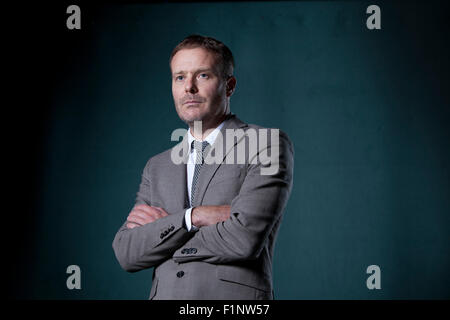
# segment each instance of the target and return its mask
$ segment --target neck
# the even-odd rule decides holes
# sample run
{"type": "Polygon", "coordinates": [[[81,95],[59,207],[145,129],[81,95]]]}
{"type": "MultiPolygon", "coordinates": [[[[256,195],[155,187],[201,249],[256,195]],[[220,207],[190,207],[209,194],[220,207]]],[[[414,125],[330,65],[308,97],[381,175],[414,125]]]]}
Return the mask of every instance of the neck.
{"type": "Polygon", "coordinates": [[[216,118],[215,118],[208,122],[209,121],[202,121],[201,134],[199,134],[200,132],[199,127],[196,131],[194,128],[195,128],[194,123],[193,123],[189,125],[190,131],[193,136],[196,140],[203,140],[216,128],[230,115],[230,113],[226,113],[221,116],[216,118]]]}

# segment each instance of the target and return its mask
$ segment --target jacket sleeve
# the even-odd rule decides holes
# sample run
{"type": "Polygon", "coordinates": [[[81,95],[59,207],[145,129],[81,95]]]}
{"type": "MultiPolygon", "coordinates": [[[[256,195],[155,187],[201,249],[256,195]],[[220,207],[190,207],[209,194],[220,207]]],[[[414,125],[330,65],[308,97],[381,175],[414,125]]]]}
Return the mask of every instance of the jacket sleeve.
{"type": "MultiPolygon", "coordinates": [[[[167,216],[148,224],[130,229],[126,227],[127,222],[124,223],[116,234],[112,244],[115,255],[119,263],[123,269],[129,272],[134,272],[155,266],[172,257],[173,253],[188,240],[194,235],[194,232],[188,232],[184,225],[184,221],[185,209],[172,213],[167,216]]],[[[151,161],[150,159],[144,170],[136,200],[136,204],[146,204],[151,205],[150,192],[150,186],[148,172],[151,161]]]]}
{"type": "MultiPolygon", "coordinates": [[[[274,225],[280,220],[292,188],[294,151],[292,144],[287,135],[280,131],[279,144],[278,171],[272,175],[261,175],[261,168],[270,166],[259,161],[255,164],[250,164],[245,178],[239,193],[233,200],[231,204],[231,214],[229,220],[212,225],[200,228],[190,240],[173,254],[173,259],[180,263],[198,260],[210,263],[218,264],[258,258],[274,225]],[[188,247],[192,250],[182,250],[188,247]]],[[[268,152],[275,145],[267,146],[268,152]]]]}

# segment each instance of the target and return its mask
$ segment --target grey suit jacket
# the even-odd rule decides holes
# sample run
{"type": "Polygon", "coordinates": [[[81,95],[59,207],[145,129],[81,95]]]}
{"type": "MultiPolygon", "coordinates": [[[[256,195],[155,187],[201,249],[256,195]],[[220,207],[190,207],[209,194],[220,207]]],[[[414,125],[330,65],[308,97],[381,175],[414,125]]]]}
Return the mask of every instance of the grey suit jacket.
{"type": "MultiPolygon", "coordinates": [[[[275,240],[282,218],[283,212],[291,191],[293,174],[293,146],[287,135],[279,130],[279,171],[272,175],[260,175],[261,168],[270,166],[262,161],[255,162],[246,136],[235,140],[230,147],[223,143],[223,163],[204,164],[200,174],[194,206],[205,205],[231,205],[231,216],[227,221],[204,227],[195,232],[188,232],[184,223],[185,210],[189,207],[187,192],[186,164],[174,164],[171,160],[171,149],[150,158],[143,171],[141,183],[135,203],[163,207],[169,215],[146,225],[127,230],[125,221],[113,240],[113,247],[116,257],[123,269],[130,272],[134,272],[155,266],[149,299],[272,299],[272,260],[275,240]],[[236,151],[241,145],[245,150],[245,163],[229,164],[226,159],[232,156],[236,157],[236,151]]],[[[257,130],[263,127],[244,123],[232,114],[221,130],[225,141],[225,129],[257,130]]],[[[266,151],[270,152],[273,147],[268,137],[269,146],[266,151]]],[[[188,142],[186,137],[176,147],[188,142]]]]}

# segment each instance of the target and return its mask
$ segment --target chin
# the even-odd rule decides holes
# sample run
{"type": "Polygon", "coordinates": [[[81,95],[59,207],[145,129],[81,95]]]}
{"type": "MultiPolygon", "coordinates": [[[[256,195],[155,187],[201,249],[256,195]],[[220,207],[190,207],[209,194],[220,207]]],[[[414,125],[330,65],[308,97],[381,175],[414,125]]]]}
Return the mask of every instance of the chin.
{"type": "Polygon", "coordinates": [[[195,121],[203,121],[204,117],[204,114],[200,114],[195,112],[194,113],[186,112],[185,113],[180,115],[181,120],[188,124],[190,124],[194,122],[195,121]]]}
{"type": "Polygon", "coordinates": [[[202,121],[203,119],[204,118],[200,116],[186,115],[180,115],[180,119],[184,122],[189,125],[194,123],[196,121],[202,121]]]}

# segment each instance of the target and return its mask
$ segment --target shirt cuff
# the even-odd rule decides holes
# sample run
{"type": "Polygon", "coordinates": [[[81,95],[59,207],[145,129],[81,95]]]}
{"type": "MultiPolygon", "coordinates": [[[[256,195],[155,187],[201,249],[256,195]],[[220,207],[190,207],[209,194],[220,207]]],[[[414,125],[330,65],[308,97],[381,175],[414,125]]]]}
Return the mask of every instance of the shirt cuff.
{"type": "Polygon", "coordinates": [[[185,213],[185,221],[186,227],[189,232],[192,231],[197,231],[198,229],[198,227],[194,226],[191,221],[191,212],[193,208],[192,207],[188,209],[187,209],[185,213]]]}

